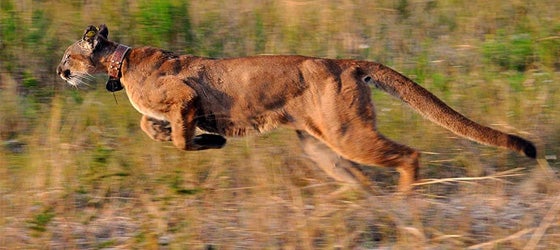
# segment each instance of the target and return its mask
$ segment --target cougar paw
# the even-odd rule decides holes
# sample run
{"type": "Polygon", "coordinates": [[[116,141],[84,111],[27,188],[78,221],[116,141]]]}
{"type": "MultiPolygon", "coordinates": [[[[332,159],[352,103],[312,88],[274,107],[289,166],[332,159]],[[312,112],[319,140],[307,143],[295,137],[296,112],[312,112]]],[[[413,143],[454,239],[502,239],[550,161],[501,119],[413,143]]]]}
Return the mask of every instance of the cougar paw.
{"type": "Polygon", "coordinates": [[[193,139],[193,143],[202,148],[207,149],[217,149],[222,148],[225,144],[227,140],[222,136],[214,134],[202,134],[195,136],[193,139]]]}

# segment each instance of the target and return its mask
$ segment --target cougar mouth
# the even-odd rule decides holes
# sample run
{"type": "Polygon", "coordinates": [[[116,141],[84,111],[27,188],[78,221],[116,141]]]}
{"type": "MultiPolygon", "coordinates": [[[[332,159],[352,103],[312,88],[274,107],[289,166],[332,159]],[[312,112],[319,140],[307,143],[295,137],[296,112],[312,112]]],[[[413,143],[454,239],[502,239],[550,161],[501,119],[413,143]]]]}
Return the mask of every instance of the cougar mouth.
{"type": "Polygon", "coordinates": [[[59,68],[57,71],[59,76],[69,84],[76,87],[80,85],[84,85],[89,86],[88,82],[90,82],[94,80],[94,76],[88,73],[74,73],[69,70],[70,69],[62,70],[59,68]]]}

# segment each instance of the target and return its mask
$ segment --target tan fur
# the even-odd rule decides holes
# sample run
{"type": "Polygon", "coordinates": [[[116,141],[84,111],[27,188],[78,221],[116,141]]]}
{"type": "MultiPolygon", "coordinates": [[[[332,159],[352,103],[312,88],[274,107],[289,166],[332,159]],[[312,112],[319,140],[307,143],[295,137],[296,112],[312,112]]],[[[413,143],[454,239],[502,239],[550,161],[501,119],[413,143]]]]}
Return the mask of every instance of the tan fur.
{"type": "MultiPolygon", "coordinates": [[[[482,143],[508,148],[534,158],[536,154],[533,144],[519,137],[507,134],[478,124],[457,113],[425,89],[392,69],[377,63],[365,61],[324,59],[299,56],[262,56],[222,59],[214,59],[185,55],[181,55],[151,47],[132,48],[123,61],[121,81],[132,104],[144,116],[141,121],[141,127],[152,139],[164,141],[171,140],[177,148],[185,150],[197,150],[222,147],[225,142],[220,136],[243,136],[248,134],[265,132],[280,126],[290,127],[298,131],[303,131],[319,140],[341,156],[354,162],[367,165],[394,167],[400,172],[399,191],[407,191],[418,177],[419,152],[411,148],[395,143],[377,132],[375,122],[375,113],[371,98],[370,83],[401,99],[426,117],[457,134],[482,143]],[[196,127],[216,135],[195,135],[196,127]]],[[[88,28],[83,38],[68,48],[57,72],[70,83],[76,84],[75,78],[86,74],[107,73],[108,61],[117,44],[108,40],[106,27],[102,26],[95,37],[86,36],[92,27],[88,28]]]]}

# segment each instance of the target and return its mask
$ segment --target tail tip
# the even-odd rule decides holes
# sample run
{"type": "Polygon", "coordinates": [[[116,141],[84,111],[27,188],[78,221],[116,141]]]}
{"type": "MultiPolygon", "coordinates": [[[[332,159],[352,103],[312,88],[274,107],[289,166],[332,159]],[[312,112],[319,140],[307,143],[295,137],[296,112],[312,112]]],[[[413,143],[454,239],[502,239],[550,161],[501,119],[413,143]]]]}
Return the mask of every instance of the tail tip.
{"type": "Polygon", "coordinates": [[[513,135],[511,135],[512,142],[513,146],[517,151],[521,152],[526,156],[533,159],[536,159],[537,155],[537,150],[533,143],[520,137],[513,135]]]}
{"type": "Polygon", "coordinates": [[[531,142],[527,141],[527,143],[524,149],[523,148],[523,153],[528,157],[534,159],[536,159],[537,153],[536,147],[531,142]]]}

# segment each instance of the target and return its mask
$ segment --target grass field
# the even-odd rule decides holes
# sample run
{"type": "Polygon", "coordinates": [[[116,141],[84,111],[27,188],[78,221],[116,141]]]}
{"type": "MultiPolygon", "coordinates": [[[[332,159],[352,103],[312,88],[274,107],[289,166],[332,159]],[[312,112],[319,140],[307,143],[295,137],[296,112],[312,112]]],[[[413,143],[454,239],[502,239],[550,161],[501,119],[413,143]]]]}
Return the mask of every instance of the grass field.
{"type": "Polygon", "coordinates": [[[560,147],[560,7],[555,1],[437,1],[423,0],[347,1],[303,0],[281,1],[60,1],[0,1],[0,249],[422,249],[560,249],[560,162],[557,158],[560,147]],[[168,143],[152,142],[139,128],[140,115],[130,105],[124,92],[112,95],[104,90],[105,76],[99,76],[87,86],[76,89],[66,85],[54,72],[65,48],[80,37],[86,25],[106,23],[112,39],[131,46],[152,45],[184,53],[216,57],[241,56],[259,54],[300,54],[320,57],[365,59],[384,63],[411,77],[457,110],[480,123],[533,140],[539,148],[539,161],[532,161],[514,153],[469,142],[425,120],[402,103],[377,90],[373,90],[380,132],[395,140],[423,151],[421,177],[427,180],[407,199],[394,194],[398,174],[390,169],[359,167],[373,181],[375,192],[335,182],[302,153],[295,132],[283,128],[261,136],[229,139],[225,149],[183,153],[168,143]]]}

